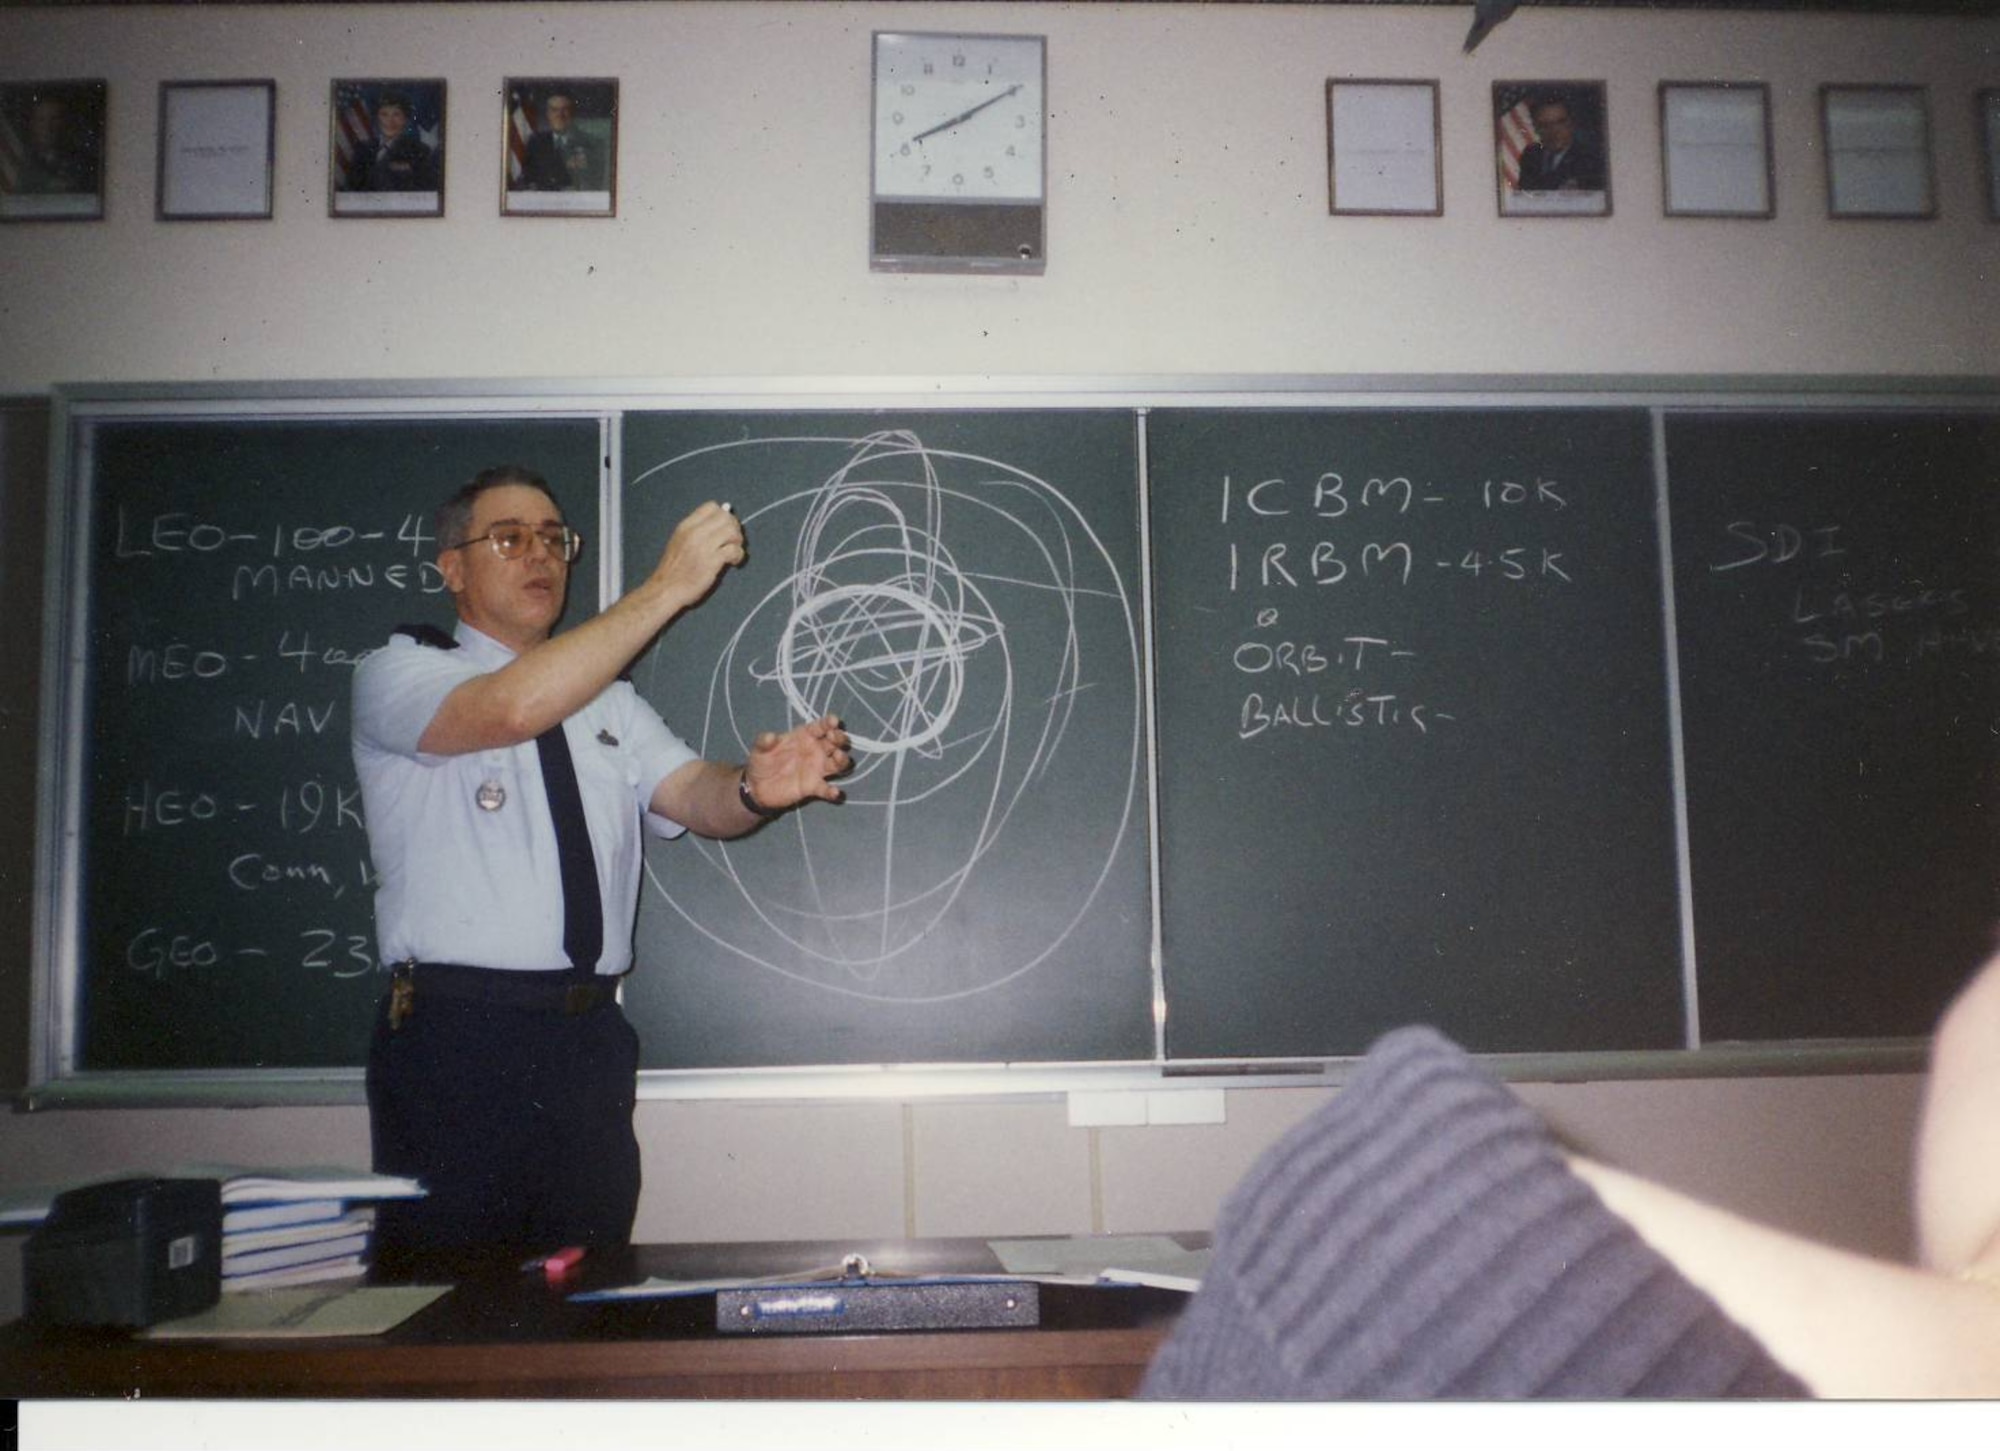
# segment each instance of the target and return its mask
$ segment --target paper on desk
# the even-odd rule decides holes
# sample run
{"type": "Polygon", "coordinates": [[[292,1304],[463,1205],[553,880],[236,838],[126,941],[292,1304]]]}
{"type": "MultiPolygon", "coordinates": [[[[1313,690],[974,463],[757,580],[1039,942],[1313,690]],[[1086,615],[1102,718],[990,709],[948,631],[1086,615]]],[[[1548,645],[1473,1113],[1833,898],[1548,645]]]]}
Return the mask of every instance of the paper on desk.
{"type": "Polygon", "coordinates": [[[1004,1240],[989,1241],[991,1249],[1011,1273],[1039,1276],[1049,1274],[1098,1278],[1107,1270],[1118,1270],[1127,1274],[1150,1273],[1198,1280],[1210,1257],[1208,1250],[1186,1250],[1165,1234],[1004,1240]]]}
{"type": "Polygon", "coordinates": [[[208,1164],[181,1171],[172,1177],[214,1177],[221,1181],[221,1198],[224,1206],[333,1198],[364,1200],[421,1197],[426,1192],[416,1178],[337,1166],[281,1167],[208,1164]]]}
{"type": "Polygon", "coordinates": [[[400,1285],[329,1289],[294,1289],[225,1295],[217,1305],[201,1313],[153,1325],[140,1333],[147,1338],[282,1338],[367,1336],[385,1333],[449,1291],[450,1285],[400,1285]]]}
{"type": "Polygon", "coordinates": [[[1155,1265],[1149,1268],[1131,1269],[1114,1266],[1103,1269],[1098,1277],[1105,1283],[1145,1286],[1193,1293],[1199,1289],[1207,1269],[1212,1250],[1183,1251],[1183,1260],[1170,1267],[1155,1265]]]}

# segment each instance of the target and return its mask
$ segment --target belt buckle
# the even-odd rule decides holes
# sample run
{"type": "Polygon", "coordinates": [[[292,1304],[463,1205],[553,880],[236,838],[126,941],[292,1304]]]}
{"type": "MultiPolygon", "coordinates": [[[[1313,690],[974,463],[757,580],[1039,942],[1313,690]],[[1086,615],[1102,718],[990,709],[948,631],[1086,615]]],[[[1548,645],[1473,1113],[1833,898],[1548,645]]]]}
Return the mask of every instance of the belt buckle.
{"type": "Polygon", "coordinates": [[[596,1005],[600,989],[595,983],[578,983],[567,986],[563,1009],[565,1015],[577,1016],[589,1011],[596,1005]]]}

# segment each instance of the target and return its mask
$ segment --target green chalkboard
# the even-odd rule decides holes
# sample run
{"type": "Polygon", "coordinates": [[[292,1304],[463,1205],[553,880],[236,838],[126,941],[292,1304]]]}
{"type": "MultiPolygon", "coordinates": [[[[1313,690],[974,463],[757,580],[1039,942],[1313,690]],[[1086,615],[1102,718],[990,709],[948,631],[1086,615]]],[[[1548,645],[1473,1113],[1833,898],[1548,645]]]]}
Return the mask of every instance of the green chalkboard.
{"type": "Polygon", "coordinates": [[[83,423],[76,444],[90,485],[75,570],[64,593],[82,613],[71,638],[82,678],[76,893],[76,1070],[357,1066],[365,1056],[370,1009],[379,992],[368,847],[349,753],[351,669],[401,622],[450,623],[453,615],[434,563],[431,511],[457,485],[491,463],[526,460],[555,482],[572,517],[594,521],[601,448],[597,419],[158,419],[83,423]]]}
{"type": "Polygon", "coordinates": [[[1674,414],[1666,420],[1701,1022],[1704,1039],[1814,1039],[1926,1034],[1965,975],[1991,950],[2000,907],[2000,416],[1987,412],[1883,412],[1826,416],[1781,412],[1674,414]]]}
{"type": "Polygon", "coordinates": [[[1135,418],[1128,410],[627,415],[622,432],[624,566],[628,580],[650,571],[675,523],[705,498],[728,502],[744,522],[751,558],[633,670],[636,685],[704,757],[741,760],[754,733],[834,711],[855,736],[857,761],[843,806],[812,806],[736,844],[682,840],[650,846],[628,1004],[639,1024],[647,1064],[662,1067],[1147,1060],[1153,1053],[1135,418]]]}
{"type": "Polygon", "coordinates": [[[2000,893],[2000,414],[1983,395],[1958,406],[1820,398],[1730,406],[1611,393],[1570,404],[1488,395],[1207,399],[1188,391],[1141,403],[846,410],[485,401],[435,414],[331,400],[103,402],[58,411],[64,445],[52,489],[40,841],[43,1078],[178,1083],[359,1068],[378,991],[369,856],[349,751],[351,668],[402,622],[451,623],[429,532],[435,503],[480,467],[512,460],[544,471],[590,540],[568,620],[652,568],[675,523],[705,498],[729,502],[746,526],[751,558],[631,664],[634,684],[704,756],[740,760],[755,733],[832,710],[859,742],[845,805],[804,809],[741,841],[649,844],[627,1002],[650,1070],[1146,1063],[1186,1072],[1358,1055],[1386,1028],[1427,1021],[1481,1052],[1598,1055],[1732,1043],[1783,1044],[1918,1037],[1990,946],[2000,893]]]}
{"type": "Polygon", "coordinates": [[[1639,410],[1468,409],[1425,411],[1158,410],[1148,420],[1157,628],[1164,976],[1172,1058],[1357,1054],[1388,1027],[1428,1021],[1479,1051],[1674,1048],[1684,1036],[1664,644],[1649,414],[1639,410]]]}

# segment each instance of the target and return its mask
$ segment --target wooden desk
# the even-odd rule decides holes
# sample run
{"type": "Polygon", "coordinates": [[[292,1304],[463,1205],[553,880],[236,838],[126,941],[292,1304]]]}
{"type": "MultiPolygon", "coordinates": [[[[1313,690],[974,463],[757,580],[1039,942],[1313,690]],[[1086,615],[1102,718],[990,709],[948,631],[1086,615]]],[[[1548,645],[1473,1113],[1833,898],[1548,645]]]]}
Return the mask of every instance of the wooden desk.
{"type": "MultiPolygon", "coordinates": [[[[1186,1296],[1149,1289],[1042,1285],[1039,1328],[868,1334],[721,1335],[715,1331],[713,1296],[575,1304],[566,1297],[577,1290],[631,1284],[651,1276],[684,1279],[806,1274],[863,1253],[879,1275],[1000,1271],[985,1240],[965,1240],[649,1246],[585,1260],[566,1285],[551,1289],[538,1275],[509,1272],[473,1276],[384,1337],[318,1340],[150,1341],[121,1333],[40,1329],[19,1321],[0,1331],[0,1395],[25,1399],[139,1395],[145,1398],[495,1398],[1018,1399],[1110,1399],[1130,1396],[1186,1296]]],[[[1177,1236],[1191,1247],[1206,1237],[1177,1236]]]]}

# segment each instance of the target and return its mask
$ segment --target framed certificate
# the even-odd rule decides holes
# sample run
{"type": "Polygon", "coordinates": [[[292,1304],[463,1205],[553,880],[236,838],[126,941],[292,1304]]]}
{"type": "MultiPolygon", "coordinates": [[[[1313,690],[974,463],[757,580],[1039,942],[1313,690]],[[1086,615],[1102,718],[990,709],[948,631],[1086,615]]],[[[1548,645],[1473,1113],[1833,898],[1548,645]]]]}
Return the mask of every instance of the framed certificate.
{"type": "Polygon", "coordinates": [[[1828,183],[1828,212],[1833,218],[1931,219],[1937,214],[1927,93],[1922,87],[1828,85],[1821,90],[1823,133],[1828,183]]]}
{"type": "Polygon", "coordinates": [[[1665,215],[1669,216],[1770,218],[1775,214],[1768,88],[1760,83],[1692,83],[1662,82],[1659,94],[1665,215]]]}
{"type": "Polygon", "coordinates": [[[161,85],[156,213],[160,220],[267,219],[273,215],[273,161],[275,142],[275,81],[167,82],[161,85]]]}
{"type": "Polygon", "coordinates": [[[1442,215],[1439,87],[1435,81],[1331,80],[1327,82],[1330,212],[1336,215],[1442,215]]]}

